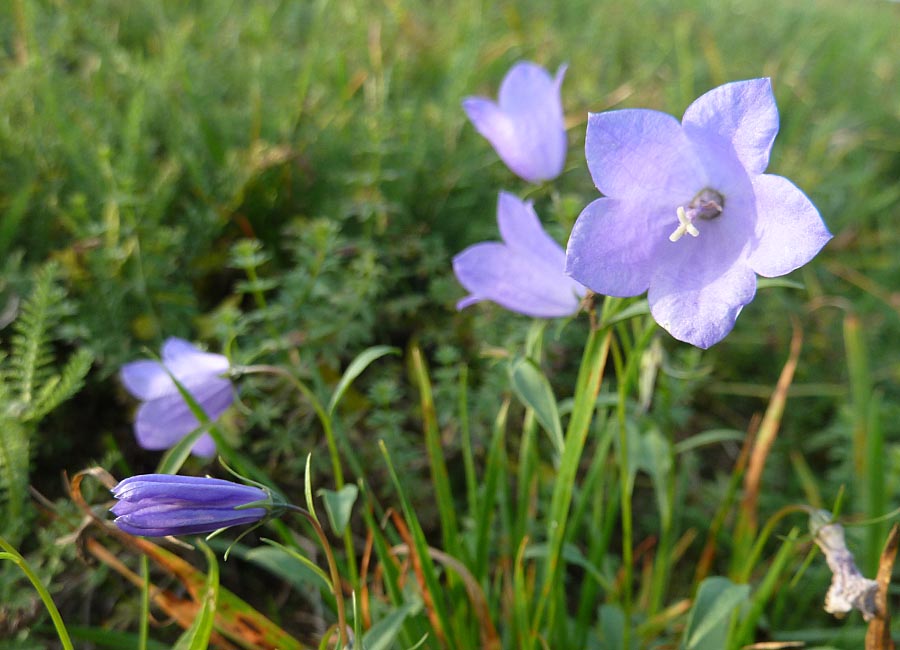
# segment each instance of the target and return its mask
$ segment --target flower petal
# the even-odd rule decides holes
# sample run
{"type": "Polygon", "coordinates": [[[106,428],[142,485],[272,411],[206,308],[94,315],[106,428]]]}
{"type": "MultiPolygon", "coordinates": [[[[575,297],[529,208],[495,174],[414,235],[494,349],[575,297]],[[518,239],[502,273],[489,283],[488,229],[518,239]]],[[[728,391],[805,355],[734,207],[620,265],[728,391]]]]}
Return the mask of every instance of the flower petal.
{"type": "Polygon", "coordinates": [[[774,277],[786,274],[810,261],[832,237],[816,208],[803,192],[787,179],[780,176],[765,174],[752,179],[757,201],[757,211],[756,244],[750,253],[749,264],[756,273],[766,277],[774,277]]]}
{"type": "Polygon", "coordinates": [[[730,332],[742,307],[754,298],[756,287],[756,277],[741,253],[734,253],[738,246],[722,245],[729,240],[702,230],[698,238],[683,238],[665,250],[650,284],[648,299],[653,318],[675,338],[705,349],[718,342],[730,332]]]}
{"type": "Polygon", "coordinates": [[[664,193],[675,206],[687,202],[706,185],[706,172],[696,157],[678,121],[670,115],[656,111],[641,109],[627,109],[589,114],[585,146],[587,163],[596,187],[608,197],[624,199],[635,195],[644,196],[664,193]]]}
{"type": "Polygon", "coordinates": [[[495,102],[483,97],[468,97],[463,100],[462,106],[476,130],[491,143],[497,152],[503,158],[501,151],[511,151],[517,147],[515,130],[512,121],[500,108],[495,102]]]}
{"type": "Polygon", "coordinates": [[[214,504],[220,507],[240,505],[267,498],[266,492],[257,487],[209,477],[151,474],[133,476],[120,481],[112,490],[113,496],[119,499],[118,507],[125,503],[145,502],[149,500],[158,500],[170,503],[185,501],[197,504],[214,504]]]}
{"type": "Polygon", "coordinates": [[[201,381],[207,377],[221,375],[228,371],[229,365],[228,359],[223,355],[204,352],[185,340],[172,337],[165,341],[162,350],[162,356],[163,362],[172,374],[181,382],[201,381]]]}
{"type": "MultiPolygon", "coordinates": [[[[142,448],[151,450],[166,449],[173,445],[201,425],[180,394],[173,394],[145,402],[138,410],[135,423],[135,434],[139,444],[142,448]]],[[[233,401],[233,388],[230,382],[224,379],[211,379],[202,385],[187,388],[212,421],[217,420],[233,401]]],[[[215,446],[209,434],[203,434],[191,450],[195,455],[207,457],[215,454],[215,446]]]]}
{"type": "Polygon", "coordinates": [[[770,79],[761,78],[724,84],[706,93],[693,102],[685,112],[682,122],[686,132],[690,135],[696,131],[713,133],[733,145],[736,155],[750,174],[755,175],[763,173],[768,165],[771,148],[779,128],[779,117],[770,79]]]}
{"type": "Polygon", "coordinates": [[[557,269],[561,273],[565,263],[565,255],[561,247],[543,228],[531,201],[523,201],[511,193],[501,191],[498,198],[497,213],[497,220],[502,239],[512,249],[531,256],[543,262],[547,267],[557,269]]]}
{"type": "Polygon", "coordinates": [[[176,392],[175,384],[160,362],[148,360],[140,360],[123,365],[120,371],[120,379],[127,390],[135,397],[142,400],[150,400],[176,392]]]}
{"type": "Polygon", "coordinates": [[[577,219],[568,243],[566,258],[566,271],[576,280],[598,293],[620,297],[639,295],[648,289],[657,261],[659,246],[671,245],[667,238],[677,224],[674,208],[662,207],[652,208],[639,203],[601,197],[588,205],[577,219]]]}
{"type": "Polygon", "coordinates": [[[460,282],[472,295],[459,304],[463,307],[480,300],[490,300],[509,310],[531,316],[547,318],[568,316],[574,314],[579,306],[579,292],[583,293],[584,289],[563,273],[561,249],[559,267],[549,266],[542,260],[498,243],[489,242],[473,245],[454,257],[453,269],[460,282]]]}
{"type": "Polygon", "coordinates": [[[115,523],[119,528],[130,534],[144,536],[186,535],[213,531],[222,528],[255,522],[265,516],[266,510],[262,508],[252,508],[236,510],[232,508],[212,508],[208,507],[188,508],[178,504],[159,504],[117,516],[115,523]]]}
{"type": "Polygon", "coordinates": [[[533,113],[536,107],[541,109],[551,118],[560,119],[562,115],[559,99],[561,85],[567,66],[560,66],[555,77],[551,77],[549,73],[540,65],[527,61],[520,61],[513,65],[504,77],[499,90],[498,101],[501,110],[511,115],[533,113]]]}

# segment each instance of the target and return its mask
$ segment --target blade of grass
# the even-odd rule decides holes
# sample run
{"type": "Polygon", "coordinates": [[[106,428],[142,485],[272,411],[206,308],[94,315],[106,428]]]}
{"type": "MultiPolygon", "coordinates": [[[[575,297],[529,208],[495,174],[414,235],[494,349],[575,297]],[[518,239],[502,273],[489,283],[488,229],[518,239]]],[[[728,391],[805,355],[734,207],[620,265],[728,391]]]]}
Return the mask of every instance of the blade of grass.
{"type": "Polygon", "coordinates": [[[415,345],[411,351],[411,363],[420,394],[420,401],[425,432],[425,443],[435,491],[436,503],[441,523],[443,546],[451,556],[459,557],[458,532],[456,517],[456,509],[451,490],[439,432],[430,379],[424,358],[419,348],[415,345]]]}
{"type": "MultiPolygon", "coordinates": [[[[861,320],[856,314],[848,313],[843,321],[843,333],[850,388],[852,423],[852,455],[855,476],[863,478],[862,490],[856,491],[858,508],[863,512],[866,519],[875,519],[886,511],[884,468],[884,441],[879,419],[879,401],[873,391],[868,352],[861,320]]],[[[866,527],[865,550],[860,562],[865,575],[872,575],[877,570],[882,543],[887,531],[885,521],[866,527]]]]}
{"type": "Polygon", "coordinates": [[[22,555],[4,539],[0,536],[0,546],[3,550],[0,554],[0,561],[5,560],[12,561],[27,577],[37,592],[50,616],[57,635],[64,650],[74,650],[70,637],[60,614],[49,592],[32,569],[30,565],[22,555]]]}
{"type": "Polygon", "coordinates": [[[478,499],[478,491],[474,457],[472,445],[468,408],[468,366],[464,364],[460,366],[459,381],[459,400],[458,404],[461,441],[461,450],[466,487],[467,504],[469,513],[475,513],[478,499]]]}
{"type": "Polygon", "coordinates": [[[794,551],[799,535],[798,529],[792,528],[778,551],[763,580],[752,595],[749,609],[738,625],[736,634],[731,637],[731,642],[728,647],[735,649],[753,641],[753,633],[766,605],[769,601],[778,585],[791,559],[795,555],[794,551]]]}
{"type": "Polygon", "coordinates": [[[219,587],[219,572],[217,559],[207,544],[201,541],[197,542],[207,559],[208,571],[204,588],[202,604],[198,615],[190,629],[185,632],[173,650],[207,650],[214,627],[219,587]]]}
{"type": "Polygon", "coordinates": [[[445,636],[448,647],[460,647],[453,642],[455,635],[442,596],[444,592],[438,580],[436,571],[428,552],[428,545],[424,534],[394,466],[387,448],[383,441],[379,441],[379,447],[385,460],[391,479],[400,499],[405,521],[410,530],[414,549],[419,559],[424,582],[423,588],[430,593],[432,603],[440,628],[433,630],[438,637],[445,636]]]}
{"type": "Polygon", "coordinates": [[[484,488],[482,498],[476,512],[476,523],[475,530],[476,534],[474,574],[478,580],[482,581],[486,578],[492,528],[491,523],[494,512],[499,480],[503,469],[503,463],[506,425],[509,403],[508,399],[503,402],[495,420],[491,442],[486,462],[486,469],[483,482],[484,488]]]}
{"type": "Polygon", "coordinates": [[[747,557],[758,527],[757,514],[757,507],[760,485],[765,464],[779,430],[787,399],[787,391],[793,379],[799,360],[804,335],[799,325],[795,320],[789,355],[780,375],[762,420],[751,452],[747,469],[744,479],[744,492],[735,533],[735,548],[733,556],[734,561],[740,562],[747,557]]]}
{"type": "MultiPolygon", "coordinates": [[[[548,600],[556,588],[559,581],[561,554],[577,471],[592,418],[611,340],[611,333],[607,330],[598,329],[591,332],[584,350],[582,363],[576,384],[575,402],[566,433],[565,444],[553,492],[547,525],[548,551],[544,564],[543,584],[531,625],[531,635],[528,641],[530,647],[540,635],[540,629],[548,600]]],[[[548,615],[548,619],[552,619],[552,610],[548,615]]]]}

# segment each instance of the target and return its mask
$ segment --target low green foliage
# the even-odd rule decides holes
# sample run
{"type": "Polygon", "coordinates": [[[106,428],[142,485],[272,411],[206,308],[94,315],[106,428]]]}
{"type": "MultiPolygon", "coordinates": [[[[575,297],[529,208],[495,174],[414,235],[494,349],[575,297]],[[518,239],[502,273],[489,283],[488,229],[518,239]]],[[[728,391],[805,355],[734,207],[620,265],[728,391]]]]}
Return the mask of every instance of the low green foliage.
{"type": "MultiPolygon", "coordinates": [[[[538,0],[231,2],[12,0],[0,6],[0,375],[0,526],[56,598],[74,637],[110,648],[133,642],[141,596],[103,566],[84,568],[67,536],[82,524],[57,479],[98,462],[121,477],[155,468],[160,457],[137,449],[130,431],[132,406],[114,378],[120,366],[173,335],[202,341],[228,355],[240,377],[239,402],[216,428],[230,465],[298,500],[318,494],[328,516],[356,643],[370,648],[723,648],[761,640],[798,640],[830,647],[860,648],[862,619],[836,623],[820,610],[831,577],[820,557],[803,563],[812,543],[783,508],[803,504],[829,509],[846,494],[845,515],[872,520],[900,506],[897,261],[900,209],[900,52],[897,5],[886,1],[663,0],[542,2],[538,0]],[[458,314],[449,257],[473,242],[497,238],[494,210],[498,189],[532,198],[550,233],[562,242],[593,189],[581,152],[586,114],[612,108],[651,107],[678,115],[699,93],[726,81],[766,75],[772,77],[782,119],[770,169],[791,178],[811,197],[836,236],[815,263],[790,277],[794,284],[762,288],[726,341],[704,354],[658,335],[643,300],[607,300],[591,333],[585,318],[530,329],[526,319],[483,304],[458,314]],[[459,103],[467,94],[493,95],[508,66],[521,58],[570,67],[562,90],[571,144],[566,171],[553,186],[528,187],[509,173],[466,120],[459,103]],[[748,515],[743,480],[754,416],[765,409],[788,353],[793,317],[804,333],[803,348],[756,498],[757,528],[735,522],[748,515]],[[56,503],[29,501],[29,482],[56,503]]],[[[226,584],[311,648],[322,640],[338,614],[307,526],[275,520],[265,530],[273,545],[247,550],[254,533],[209,578],[209,594],[226,584]],[[303,577],[283,575],[298,564],[292,552],[308,559],[303,577]]],[[[0,576],[0,636],[13,647],[32,647],[52,634],[35,599],[9,567],[0,576]]],[[[873,574],[889,523],[847,526],[848,541],[866,575],[873,574]]],[[[183,647],[205,647],[215,608],[210,596],[183,647]]],[[[197,473],[219,471],[188,456],[188,441],[162,466],[197,473]]],[[[150,629],[169,648],[181,631],[150,629]]]]}
{"type": "Polygon", "coordinates": [[[29,297],[22,302],[18,317],[13,324],[8,353],[0,357],[0,503],[4,508],[2,535],[17,542],[24,536],[30,516],[26,507],[32,440],[39,424],[48,414],[79,391],[91,366],[92,356],[85,350],[76,350],[61,367],[57,367],[53,343],[68,306],[65,300],[65,291],[56,283],[57,267],[49,263],[37,272],[33,289],[29,297]]]}

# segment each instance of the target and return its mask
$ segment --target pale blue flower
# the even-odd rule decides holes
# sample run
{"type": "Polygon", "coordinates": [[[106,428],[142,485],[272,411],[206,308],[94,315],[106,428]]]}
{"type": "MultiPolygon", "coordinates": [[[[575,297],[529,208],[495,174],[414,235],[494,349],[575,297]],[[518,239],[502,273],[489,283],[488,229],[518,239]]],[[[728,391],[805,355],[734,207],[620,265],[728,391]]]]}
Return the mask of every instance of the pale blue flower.
{"type": "Polygon", "coordinates": [[[468,97],[463,102],[463,107],[478,132],[489,141],[505,164],[516,174],[527,181],[535,183],[554,179],[562,172],[567,151],[567,141],[560,92],[566,66],[560,66],[554,78],[536,64],[524,61],[515,64],[504,78],[501,84],[497,103],[483,97],[468,97]]]}
{"type": "Polygon", "coordinates": [[[585,288],[564,273],[565,254],[561,246],[544,231],[530,201],[523,201],[508,192],[501,192],[498,199],[497,214],[498,225],[503,242],[485,242],[473,245],[453,258],[453,268],[458,280],[471,294],[458,303],[457,308],[462,309],[479,301],[490,300],[509,310],[531,316],[548,318],[569,316],[578,311],[581,297],[585,294],[585,288]]]}
{"type": "Polygon", "coordinates": [[[681,122],[662,112],[634,108],[589,115],[585,148],[588,166],[595,184],[604,196],[587,206],[577,220],[567,246],[567,272],[595,292],[615,296],[635,296],[647,291],[651,312],[656,321],[676,338],[705,349],[728,335],[740,311],[755,295],[757,274],[766,277],[782,276],[810,261],[831,237],[814,204],[789,179],[764,173],[780,121],[769,78],[728,83],[706,93],[689,106],[681,122]]]}
{"type": "MultiPolygon", "coordinates": [[[[135,434],[140,447],[150,450],[169,449],[185,436],[199,427],[200,423],[172,380],[173,375],[204,411],[211,422],[217,420],[234,401],[234,389],[230,380],[223,376],[229,369],[228,359],[222,355],[203,352],[187,341],[173,337],[166,340],[162,349],[162,361],[142,360],[125,364],[120,371],[121,380],[128,391],[143,402],[138,409],[135,422],[135,434]]],[[[215,445],[209,434],[203,434],[192,448],[192,454],[207,457],[215,454],[215,445]]]]}

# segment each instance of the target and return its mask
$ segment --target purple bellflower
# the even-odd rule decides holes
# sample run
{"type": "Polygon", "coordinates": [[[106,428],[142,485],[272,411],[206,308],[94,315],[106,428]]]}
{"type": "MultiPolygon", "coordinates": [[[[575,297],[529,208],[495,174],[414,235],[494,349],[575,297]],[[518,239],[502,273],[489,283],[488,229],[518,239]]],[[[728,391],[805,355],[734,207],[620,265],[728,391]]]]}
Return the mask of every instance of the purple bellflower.
{"type": "Polygon", "coordinates": [[[114,522],[121,530],[133,535],[152,537],[206,533],[229,527],[258,521],[266,515],[273,502],[269,494],[260,488],[220,479],[162,474],[136,475],[121,481],[111,491],[118,501],[110,510],[117,516],[114,522]]]}
{"type": "MultiPolygon", "coordinates": [[[[229,370],[228,359],[222,355],[203,352],[185,340],[173,337],[166,340],[162,349],[162,361],[142,360],[125,364],[120,371],[121,380],[128,391],[143,402],[136,413],[135,434],[140,447],[150,450],[166,449],[173,446],[186,435],[201,425],[172,379],[173,375],[201,407],[212,422],[220,417],[233,401],[234,391],[231,381],[221,376],[229,370]]],[[[215,453],[215,445],[209,434],[203,434],[192,448],[192,454],[208,458],[215,453]]]]}
{"type": "Polygon", "coordinates": [[[555,179],[562,171],[567,151],[567,141],[560,93],[566,66],[561,66],[552,78],[543,68],[531,62],[516,62],[501,82],[497,103],[483,97],[466,97],[462,105],[477,131],[489,141],[505,164],[516,174],[527,181],[534,183],[555,179]]]}
{"type": "Polygon", "coordinates": [[[620,297],[635,296],[647,291],[651,314],[660,325],[678,339],[706,349],[729,334],[741,309],[755,296],[757,274],[766,277],[782,276],[810,261],[831,237],[813,203],[786,178],[764,173],[780,121],[769,78],[727,83],[702,95],[688,107],[681,122],[670,115],[651,110],[627,109],[589,115],[585,147],[588,166],[595,184],[604,196],[588,205],[578,217],[567,247],[567,272],[595,292],[620,297]]]}
{"type": "Polygon", "coordinates": [[[578,311],[581,297],[586,293],[585,288],[564,273],[565,254],[561,246],[544,231],[530,201],[523,201],[508,192],[499,192],[497,218],[503,243],[485,242],[473,245],[454,257],[453,268],[458,280],[471,294],[457,304],[458,310],[480,301],[489,300],[509,310],[531,316],[547,318],[570,316],[578,311]]]}

